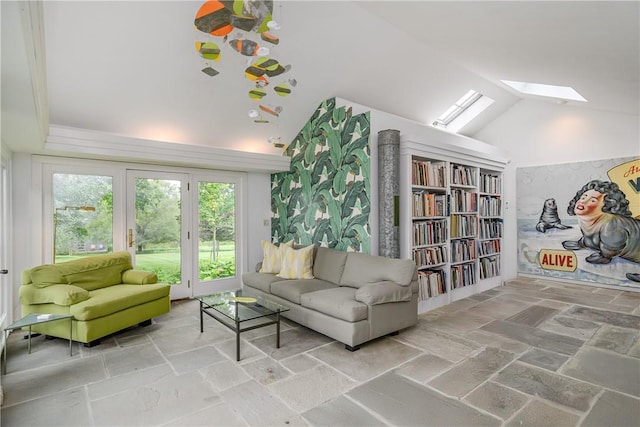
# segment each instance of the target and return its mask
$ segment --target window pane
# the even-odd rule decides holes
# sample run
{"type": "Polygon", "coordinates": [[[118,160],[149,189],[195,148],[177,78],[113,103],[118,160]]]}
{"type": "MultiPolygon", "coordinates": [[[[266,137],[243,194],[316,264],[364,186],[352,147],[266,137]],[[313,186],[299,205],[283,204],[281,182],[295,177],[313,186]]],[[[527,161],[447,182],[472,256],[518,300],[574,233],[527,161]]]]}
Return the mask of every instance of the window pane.
{"type": "Polygon", "coordinates": [[[145,178],[136,178],[135,199],[135,217],[136,235],[134,244],[136,249],[135,262],[136,269],[156,272],[158,279],[161,283],[177,284],[181,283],[181,200],[181,182],[176,180],[145,178]]]}
{"type": "Polygon", "coordinates": [[[93,254],[111,252],[113,248],[113,194],[112,177],[108,176],[86,175],[55,173],[53,177],[54,228],[54,262],[62,262],[93,254]]]}
{"type": "Polygon", "coordinates": [[[199,231],[198,235],[199,271],[199,280],[204,281],[232,277],[236,275],[235,266],[236,261],[235,252],[235,188],[233,183],[199,182],[198,186],[199,194],[199,231]]]}

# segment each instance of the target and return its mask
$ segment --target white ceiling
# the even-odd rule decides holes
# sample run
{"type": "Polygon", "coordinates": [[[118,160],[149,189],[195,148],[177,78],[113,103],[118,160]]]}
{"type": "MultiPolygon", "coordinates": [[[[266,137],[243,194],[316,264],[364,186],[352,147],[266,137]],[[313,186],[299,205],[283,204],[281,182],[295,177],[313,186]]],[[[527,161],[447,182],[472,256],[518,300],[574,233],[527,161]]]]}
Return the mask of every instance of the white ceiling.
{"type": "MultiPolygon", "coordinates": [[[[465,92],[472,87],[497,101],[463,132],[471,135],[523,98],[501,83],[501,79],[572,86],[590,102],[586,103],[569,102],[580,107],[628,114],[639,115],[640,73],[639,2],[586,1],[580,2],[515,1],[511,2],[408,1],[285,1],[274,4],[274,19],[280,23],[280,44],[272,48],[272,56],[293,69],[275,80],[294,77],[298,83],[289,97],[281,98],[272,93],[261,101],[263,105],[284,107],[280,117],[270,124],[255,124],[246,113],[258,105],[246,95],[253,85],[244,77],[245,59],[224,45],[222,59],[212,64],[221,74],[212,78],[199,71],[208,64],[195,51],[194,42],[215,39],[194,29],[193,19],[203,1],[46,1],[43,10],[47,95],[44,100],[52,124],[94,130],[126,136],[263,153],[279,153],[266,140],[276,135],[288,144],[322,100],[335,96],[423,123],[430,123],[465,92]]],[[[24,100],[34,97],[32,84],[25,80],[29,63],[21,49],[17,9],[15,3],[2,0],[2,140],[17,151],[35,151],[41,147],[24,141],[25,115],[33,114],[33,106],[24,100]]]]}

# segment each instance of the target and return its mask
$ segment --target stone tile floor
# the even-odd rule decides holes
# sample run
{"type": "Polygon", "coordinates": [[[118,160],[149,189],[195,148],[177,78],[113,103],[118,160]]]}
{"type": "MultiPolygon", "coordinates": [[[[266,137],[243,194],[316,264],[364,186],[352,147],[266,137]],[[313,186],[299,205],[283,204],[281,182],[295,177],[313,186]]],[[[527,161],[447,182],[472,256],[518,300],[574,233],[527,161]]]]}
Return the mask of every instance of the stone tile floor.
{"type": "Polygon", "coordinates": [[[27,354],[24,332],[16,331],[9,336],[7,374],[1,378],[4,394],[0,420],[3,426],[261,426],[290,425],[371,426],[640,426],[640,293],[553,282],[545,279],[518,278],[502,286],[421,315],[418,324],[394,336],[375,340],[352,353],[331,339],[288,321],[283,328],[281,349],[275,349],[274,326],[243,333],[242,360],[236,363],[234,334],[211,319],[205,319],[205,333],[199,333],[198,302],[193,300],[174,301],[171,313],[155,319],[151,326],[132,328],[108,338],[92,349],[75,344],[73,357],[69,357],[67,340],[34,338],[32,354],[27,354]]]}

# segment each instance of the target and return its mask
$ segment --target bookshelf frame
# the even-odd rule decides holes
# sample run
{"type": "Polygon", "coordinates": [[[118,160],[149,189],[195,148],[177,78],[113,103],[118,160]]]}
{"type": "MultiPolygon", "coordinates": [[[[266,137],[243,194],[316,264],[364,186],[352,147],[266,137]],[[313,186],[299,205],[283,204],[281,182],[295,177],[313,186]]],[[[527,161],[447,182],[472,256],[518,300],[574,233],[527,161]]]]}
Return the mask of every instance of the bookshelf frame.
{"type": "Polygon", "coordinates": [[[400,150],[400,245],[402,258],[415,259],[418,268],[421,285],[419,296],[418,312],[423,313],[503,284],[501,248],[504,212],[503,179],[506,160],[472,150],[401,140],[400,150]]]}

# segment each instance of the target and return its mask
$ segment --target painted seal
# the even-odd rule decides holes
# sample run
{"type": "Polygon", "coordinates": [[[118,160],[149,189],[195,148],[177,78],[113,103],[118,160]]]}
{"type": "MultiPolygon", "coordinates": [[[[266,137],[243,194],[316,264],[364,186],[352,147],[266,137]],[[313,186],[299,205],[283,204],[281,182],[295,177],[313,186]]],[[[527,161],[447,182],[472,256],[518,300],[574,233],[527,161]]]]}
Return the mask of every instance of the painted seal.
{"type": "Polygon", "coordinates": [[[558,214],[557,206],[556,202],[554,198],[550,198],[545,200],[542,212],[539,221],[536,226],[536,230],[543,233],[547,230],[553,228],[563,229],[562,230],[571,228],[571,226],[567,226],[562,224],[558,214]]]}

